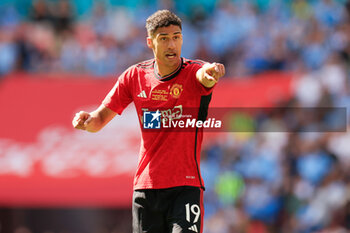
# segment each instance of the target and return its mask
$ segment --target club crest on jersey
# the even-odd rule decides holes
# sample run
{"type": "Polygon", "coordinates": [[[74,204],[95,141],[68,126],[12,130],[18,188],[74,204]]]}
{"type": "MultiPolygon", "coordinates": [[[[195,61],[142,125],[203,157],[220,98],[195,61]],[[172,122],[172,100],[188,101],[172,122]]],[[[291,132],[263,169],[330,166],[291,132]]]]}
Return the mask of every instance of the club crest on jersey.
{"type": "Polygon", "coordinates": [[[171,88],[170,89],[170,95],[174,98],[179,98],[183,90],[183,88],[181,84],[173,84],[171,88]]]}

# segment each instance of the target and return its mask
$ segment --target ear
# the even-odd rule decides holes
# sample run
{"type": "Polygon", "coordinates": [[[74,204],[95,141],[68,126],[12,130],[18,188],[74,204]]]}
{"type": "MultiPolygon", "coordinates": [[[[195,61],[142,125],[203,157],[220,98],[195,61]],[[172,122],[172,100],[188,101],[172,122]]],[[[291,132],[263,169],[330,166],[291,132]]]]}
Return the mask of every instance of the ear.
{"type": "Polygon", "coordinates": [[[152,38],[148,36],[146,40],[147,40],[147,46],[151,49],[153,49],[153,45],[152,38]]]}

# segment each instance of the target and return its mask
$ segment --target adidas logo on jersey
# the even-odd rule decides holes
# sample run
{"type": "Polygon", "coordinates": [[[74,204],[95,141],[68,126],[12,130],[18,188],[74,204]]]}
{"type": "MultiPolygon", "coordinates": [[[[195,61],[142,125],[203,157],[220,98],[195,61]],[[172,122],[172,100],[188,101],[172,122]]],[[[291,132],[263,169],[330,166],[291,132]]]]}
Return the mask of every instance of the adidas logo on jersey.
{"type": "Polygon", "coordinates": [[[188,229],[195,232],[198,232],[198,230],[196,226],[197,225],[194,225],[188,228],[188,229]]]}
{"type": "Polygon", "coordinates": [[[147,98],[147,96],[144,90],[138,94],[137,97],[143,98],[147,98]]]}

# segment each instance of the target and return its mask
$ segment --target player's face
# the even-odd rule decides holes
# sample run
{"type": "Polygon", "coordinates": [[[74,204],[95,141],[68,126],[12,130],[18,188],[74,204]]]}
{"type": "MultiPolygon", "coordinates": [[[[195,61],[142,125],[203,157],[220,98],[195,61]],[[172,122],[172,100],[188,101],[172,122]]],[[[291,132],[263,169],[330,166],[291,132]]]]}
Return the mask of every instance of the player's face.
{"type": "Polygon", "coordinates": [[[179,65],[181,61],[181,49],[183,41],[182,37],[182,33],[180,27],[175,25],[169,25],[171,26],[158,28],[155,32],[153,36],[148,38],[147,41],[148,46],[153,49],[154,55],[157,61],[158,68],[164,67],[162,68],[168,68],[170,73],[171,72],[176,69],[179,65]]]}

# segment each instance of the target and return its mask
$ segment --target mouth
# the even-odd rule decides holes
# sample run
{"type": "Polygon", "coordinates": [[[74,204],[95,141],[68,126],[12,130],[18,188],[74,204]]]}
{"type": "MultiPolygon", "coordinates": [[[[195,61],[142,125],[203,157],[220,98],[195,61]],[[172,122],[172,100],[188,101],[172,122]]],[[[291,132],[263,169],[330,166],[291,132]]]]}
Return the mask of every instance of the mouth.
{"type": "Polygon", "coordinates": [[[177,57],[177,54],[172,52],[168,52],[170,53],[166,53],[165,56],[169,59],[173,59],[177,57]]]}

